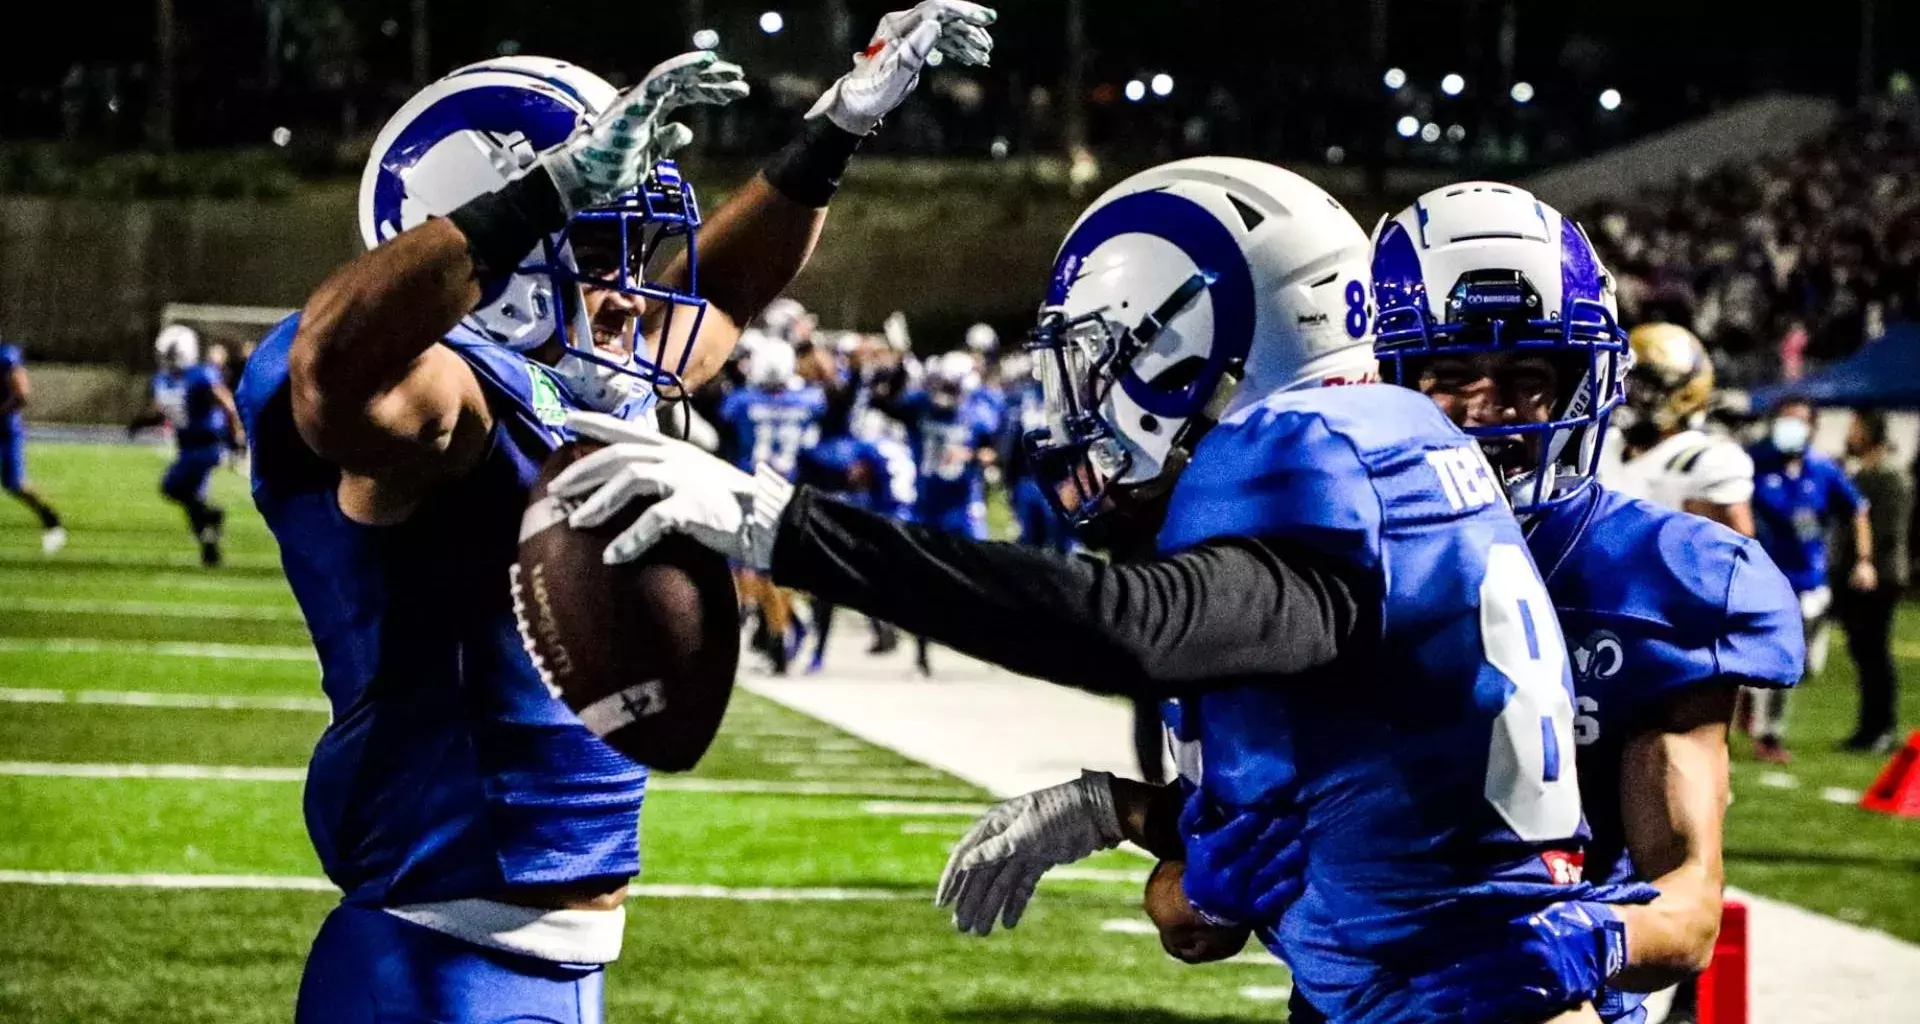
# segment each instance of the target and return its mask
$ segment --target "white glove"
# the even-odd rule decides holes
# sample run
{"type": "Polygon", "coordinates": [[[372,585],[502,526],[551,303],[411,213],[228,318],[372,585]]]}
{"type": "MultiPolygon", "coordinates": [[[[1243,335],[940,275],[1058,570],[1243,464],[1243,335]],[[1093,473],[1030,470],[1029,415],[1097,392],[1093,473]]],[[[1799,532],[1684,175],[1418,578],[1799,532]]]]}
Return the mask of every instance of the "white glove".
{"type": "Polygon", "coordinates": [[[807,118],[823,116],[853,135],[867,135],[914,90],[931,53],[936,52],[965,64],[983,66],[989,63],[993,42],[986,28],[998,18],[992,9],[962,0],[924,0],[909,10],[884,14],[867,49],[854,57],[854,69],[831,85],[808,112],[807,118]]]}
{"type": "Polygon", "coordinates": [[[1015,928],[1042,875],[1055,866],[1071,863],[1118,844],[1124,839],[1111,794],[1112,774],[1087,770],[1078,779],[1007,800],[992,807],[956,845],[940,880],[935,906],[954,906],[954,924],[959,931],[986,937],[998,917],[1005,928],[1015,928]]]}
{"type": "Polygon", "coordinates": [[[590,125],[579,130],[565,142],[543,153],[538,160],[554,181],[569,214],[604,203],[637,187],[660,161],[691,142],[692,132],[684,125],[663,120],[670,112],[691,105],[725,105],[749,94],[740,66],[720,60],[712,51],[696,51],[668,59],[651,69],[640,83],[623,94],[590,125]]]}
{"type": "Polygon", "coordinates": [[[568,467],[549,483],[548,493],[576,506],[569,515],[569,526],[585,529],[602,525],[635,499],[661,497],[602,551],[607,565],[636,561],[666,534],[682,534],[727,557],[763,571],[771,567],[773,543],[781,517],[792,492],[792,484],[763,464],[757,475],[749,475],[690,444],[664,436],[656,431],[602,413],[572,412],[565,425],[579,435],[608,445],[568,467]]]}

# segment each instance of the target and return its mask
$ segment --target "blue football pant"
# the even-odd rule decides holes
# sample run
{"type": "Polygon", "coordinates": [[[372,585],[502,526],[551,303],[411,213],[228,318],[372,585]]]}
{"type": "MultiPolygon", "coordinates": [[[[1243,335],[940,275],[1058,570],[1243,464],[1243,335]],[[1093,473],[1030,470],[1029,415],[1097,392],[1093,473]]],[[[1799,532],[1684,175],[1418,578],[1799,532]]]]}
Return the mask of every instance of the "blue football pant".
{"type": "Polygon", "coordinates": [[[400,919],[380,910],[341,904],[330,913],[315,940],[300,985],[294,1024],[604,1024],[604,968],[599,965],[564,965],[476,946],[400,919]]]}

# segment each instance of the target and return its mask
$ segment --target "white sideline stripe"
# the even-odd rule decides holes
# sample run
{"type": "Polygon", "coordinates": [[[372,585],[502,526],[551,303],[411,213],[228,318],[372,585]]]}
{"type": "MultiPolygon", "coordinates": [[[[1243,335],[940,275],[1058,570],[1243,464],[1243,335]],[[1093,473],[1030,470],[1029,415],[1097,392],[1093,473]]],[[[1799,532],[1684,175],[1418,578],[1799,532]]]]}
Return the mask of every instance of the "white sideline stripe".
{"type": "Polygon", "coordinates": [[[975,817],[985,813],[990,805],[982,803],[936,803],[889,801],[869,801],[861,805],[861,810],[867,814],[879,816],[942,816],[975,817]]]}
{"type": "MultiPolygon", "coordinates": [[[[69,547],[62,553],[50,557],[36,552],[0,552],[0,567],[27,567],[56,568],[64,563],[72,565],[104,565],[120,567],[145,568],[164,571],[180,569],[203,573],[211,571],[202,566],[199,557],[193,554],[160,552],[129,548],[107,549],[69,547]]],[[[227,555],[224,559],[224,566],[237,569],[264,569],[279,568],[281,564],[277,556],[247,555],[227,555]]]]}
{"type": "Polygon", "coordinates": [[[1287,984],[1277,986],[1244,986],[1238,990],[1242,997],[1252,1001],[1273,1002],[1288,1000],[1292,993],[1292,987],[1287,984]]]}
{"type": "Polygon", "coordinates": [[[303,782],[306,776],[306,768],[294,767],[223,766],[214,765],[65,763],[0,761],[0,776],[103,779],[148,779],[271,782],[303,782]]]}
{"type": "Polygon", "coordinates": [[[1126,919],[1112,919],[1101,922],[1100,931],[1110,933],[1145,935],[1158,935],[1157,927],[1149,920],[1128,918],[1126,919]]]}
{"type": "Polygon", "coordinates": [[[1144,884],[1149,876],[1149,871],[1134,871],[1119,869],[1111,869],[1076,867],[1061,867],[1049,871],[1045,877],[1050,880],[1065,881],[1098,882],[1136,884],[1144,884]]]}
{"type": "MultiPolygon", "coordinates": [[[[53,871],[0,870],[0,884],[67,887],[124,888],[182,890],[258,890],[336,892],[340,891],[325,877],[298,876],[141,873],[125,874],[53,871]]],[[[819,887],[789,888],[662,884],[639,884],[630,887],[633,898],[706,899],[763,902],[903,901],[921,899],[920,893],[899,890],[819,887]]]]}
{"type": "Polygon", "coordinates": [[[159,708],[231,710],[260,710],[317,713],[331,712],[330,703],[323,698],[299,697],[235,696],[141,692],[137,691],[74,691],[42,689],[0,688],[0,703],[108,705],[159,708]]]}
{"type": "MultiPolygon", "coordinates": [[[[101,763],[0,761],[0,777],[26,777],[96,779],[141,779],[268,782],[303,782],[306,776],[305,767],[277,767],[177,764],[123,764],[101,763]]],[[[649,791],[761,795],[880,797],[908,800],[948,798],[957,795],[951,790],[803,782],[659,777],[648,780],[649,791]]]]}
{"type": "Polygon", "coordinates": [[[119,616],[237,621],[304,622],[298,608],[228,604],[207,604],[142,601],[124,601],[15,597],[0,599],[0,611],[82,615],[114,615],[119,616]]]}
{"type": "Polygon", "coordinates": [[[1860,791],[1842,787],[1829,787],[1821,790],[1820,795],[1823,800],[1832,803],[1844,805],[1853,805],[1859,803],[1863,795],[1860,791]]]}
{"type": "Polygon", "coordinates": [[[218,660],[292,661],[317,663],[317,657],[312,648],[262,645],[178,642],[153,643],[72,638],[25,639],[0,638],[0,653],[55,654],[125,654],[138,656],[200,658],[218,660]]]}

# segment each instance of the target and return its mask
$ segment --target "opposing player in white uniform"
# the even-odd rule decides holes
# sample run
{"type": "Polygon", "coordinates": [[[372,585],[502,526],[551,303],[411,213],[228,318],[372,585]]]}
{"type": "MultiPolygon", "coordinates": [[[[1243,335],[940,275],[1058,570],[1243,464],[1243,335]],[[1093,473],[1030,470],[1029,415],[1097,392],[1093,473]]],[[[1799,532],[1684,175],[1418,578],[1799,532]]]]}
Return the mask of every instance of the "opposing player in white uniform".
{"type": "Polygon", "coordinates": [[[1702,515],[1751,538],[1755,533],[1750,503],[1754,490],[1754,462],[1734,439],[1709,433],[1700,427],[1715,384],[1712,363],[1701,341],[1683,326],[1653,322],[1636,328],[1628,336],[1633,358],[1625,409],[1615,415],[1623,423],[1607,437],[1601,472],[1602,483],[1609,488],[1666,507],[1702,515]]]}

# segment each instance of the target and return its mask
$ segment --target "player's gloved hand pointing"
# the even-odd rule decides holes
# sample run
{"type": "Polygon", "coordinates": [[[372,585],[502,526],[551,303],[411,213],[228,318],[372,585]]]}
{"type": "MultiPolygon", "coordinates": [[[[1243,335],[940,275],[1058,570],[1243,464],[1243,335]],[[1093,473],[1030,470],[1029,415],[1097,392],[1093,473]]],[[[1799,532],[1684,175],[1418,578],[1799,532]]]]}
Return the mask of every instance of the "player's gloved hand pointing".
{"type": "Polygon", "coordinates": [[[1652,886],[1633,884],[1595,887],[1591,899],[1554,904],[1513,923],[1506,941],[1488,952],[1464,959],[1444,970],[1416,979],[1412,987],[1429,1017],[1468,1024],[1491,1024],[1522,1019],[1542,1019],[1600,997],[1610,979],[1628,964],[1626,926],[1610,904],[1649,902],[1659,894],[1652,886]]]}
{"type": "Polygon", "coordinates": [[[925,0],[909,10],[884,14],[867,49],[854,57],[854,69],[831,85],[807,113],[808,118],[823,117],[853,135],[867,135],[911,93],[934,51],[967,65],[987,65],[994,42],[986,29],[998,18],[992,9],[962,0],[925,0]]]}
{"type": "Polygon", "coordinates": [[[1278,921],[1302,892],[1307,853],[1300,840],[1304,816],[1291,807],[1240,810],[1227,815],[1201,792],[1194,792],[1183,806],[1178,825],[1187,852],[1183,884],[1188,900],[1201,915],[1216,925],[1242,924],[1257,925],[1278,921]]]}
{"type": "Polygon", "coordinates": [[[986,937],[998,918],[1006,929],[1016,926],[1041,877],[1052,867],[1075,862],[1101,850],[1116,847],[1124,838],[1112,794],[1112,774],[1086,770],[1080,778],[1001,802],[989,810],[955,846],[940,881],[935,906],[954,906],[954,923],[958,930],[986,937]]]}
{"type": "Polygon", "coordinates": [[[547,493],[577,504],[568,519],[574,528],[592,528],[606,522],[631,502],[644,498],[661,498],[606,547],[602,557],[609,565],[637,560],[666,534],[682,534],[721,554],[763,571],[771,566],[773,541],[793,486],[764,465],[756,476],[747,474],[693,445],[663,436],[657,430],[599,413],[573,412],[565,424],[576,434],[608,445],[568,467],[551,481],[547,493]]]}
{"type": "Polygon", "coordinates": [[[569,215],[608,201],[638,186],[658,162],[691,142],[692,132],[684,125],[665,120],[674,110],[693,105],[724,105],[749,94],[741,67],[721,60],[712,51],[696,51],[668,59],[650,70],[640,83],[620,96],[595,122],[579,130],[565,142],[541,154],[539,162],[552,178],[569,215]]]}

